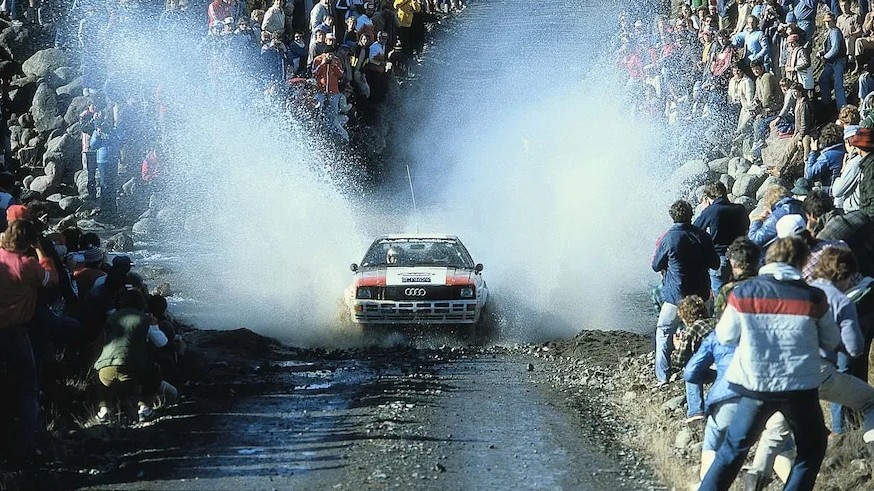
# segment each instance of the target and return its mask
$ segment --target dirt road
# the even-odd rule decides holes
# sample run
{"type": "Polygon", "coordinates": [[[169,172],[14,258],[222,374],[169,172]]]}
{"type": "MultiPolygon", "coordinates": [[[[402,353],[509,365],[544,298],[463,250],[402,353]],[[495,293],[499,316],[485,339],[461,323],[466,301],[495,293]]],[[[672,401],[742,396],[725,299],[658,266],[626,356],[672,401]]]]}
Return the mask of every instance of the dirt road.
{"type": "Polygon", "coordinates": [[[106,432],[102,457],[82,461],[101,464],[71,473],[75,485],[90,489],[516,489],[631,490],[654,489],[649,473],[621,451],[606,451],[588,435],[597,435],[598,414],[581,414],[568,407],[562,394],[552,386],[558,364],[531,356],[529,347],[413,349],[408,347],[340,353],[289,351],[271,345],[261,360],[249,356],[211,362],[210,378],[188,389],[193,397],[154,423],[139,428],[97,427],[82,431],[106,432]]]}

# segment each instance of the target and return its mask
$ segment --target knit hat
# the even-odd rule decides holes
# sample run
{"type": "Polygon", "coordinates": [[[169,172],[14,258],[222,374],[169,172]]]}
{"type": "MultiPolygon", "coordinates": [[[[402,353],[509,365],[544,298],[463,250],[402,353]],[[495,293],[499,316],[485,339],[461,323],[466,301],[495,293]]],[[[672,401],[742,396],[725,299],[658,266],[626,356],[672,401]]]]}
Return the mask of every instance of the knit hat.
{"type": "Polygon", "coordinates": [[[800,215],[796,214],[791,214],[781,217],[776,224],[777,238],[784,238],[799,234],[805,230],[806,226],[806,219],[800,215]]]}
{"type": "Polygon", "coordinates": [[[12,205],[7,208],[6,213],[6,219],[8,223],[18,220],[22,220],[27,219],[27,215],[28,211],[27,207],[23,205],[12,205]]]}
{"type": "Polygon", "coordinates": [[[850,138],[856,134],[860,127],[859,125],[845,125],[844,130],[843,139],[846,140],[850,138]]]}
{"type": "Polygon", "coordinates": [[[808,180],[802,176],[794,181],[794,186],[791,191],[794,195],[801,196],[806,196],[810,191],[810,186],[808,180]]]}
{"type": "Polygon", "coordinates": [[[868,151],[874,151],[874,129],[870,128],[859,128],[856,133],[849,140],[850,145],[868,151]]]}

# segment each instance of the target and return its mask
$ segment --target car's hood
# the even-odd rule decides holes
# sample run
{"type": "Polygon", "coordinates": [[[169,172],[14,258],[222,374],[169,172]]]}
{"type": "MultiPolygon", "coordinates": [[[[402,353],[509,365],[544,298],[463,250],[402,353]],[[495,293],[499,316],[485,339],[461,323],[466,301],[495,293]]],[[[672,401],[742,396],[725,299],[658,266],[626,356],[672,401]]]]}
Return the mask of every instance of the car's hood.
{"type": "Polygon", "coordinates": [[[461,285],[474,285],[474,270],[465,268],[443,267],[392,267],[378,266],[363,268],[357,272],[354,281],[356,286],[391,286],[414,285],[454,286],[461,285]]]}

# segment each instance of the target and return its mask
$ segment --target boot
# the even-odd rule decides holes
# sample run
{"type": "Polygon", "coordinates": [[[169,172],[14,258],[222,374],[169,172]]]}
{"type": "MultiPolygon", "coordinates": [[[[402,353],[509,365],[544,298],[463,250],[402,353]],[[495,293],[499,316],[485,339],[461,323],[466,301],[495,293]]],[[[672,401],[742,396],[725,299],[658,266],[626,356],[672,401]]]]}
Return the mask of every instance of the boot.
{"type": "Polygon", "coordinates": [[[762,491],[766,485],[766,482],[763,476],[755,472],[747,471],[744,476],[744,482],[743,480],[744,487],[744,491],[762,491]]]}

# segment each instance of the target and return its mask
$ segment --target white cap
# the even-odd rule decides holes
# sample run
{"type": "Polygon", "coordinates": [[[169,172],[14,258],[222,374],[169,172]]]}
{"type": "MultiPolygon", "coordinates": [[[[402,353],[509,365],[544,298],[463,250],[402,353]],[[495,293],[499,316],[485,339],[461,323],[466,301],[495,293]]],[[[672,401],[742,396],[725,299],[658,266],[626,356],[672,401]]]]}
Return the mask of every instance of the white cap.
{"type": "Polygon", "coordinates": [[[777,238],[784,238],[795,235],[798,235],[806,229],[806,219],[802,216],[798,214],[792,214],[781,217],[776,224],[777,238]]]}

